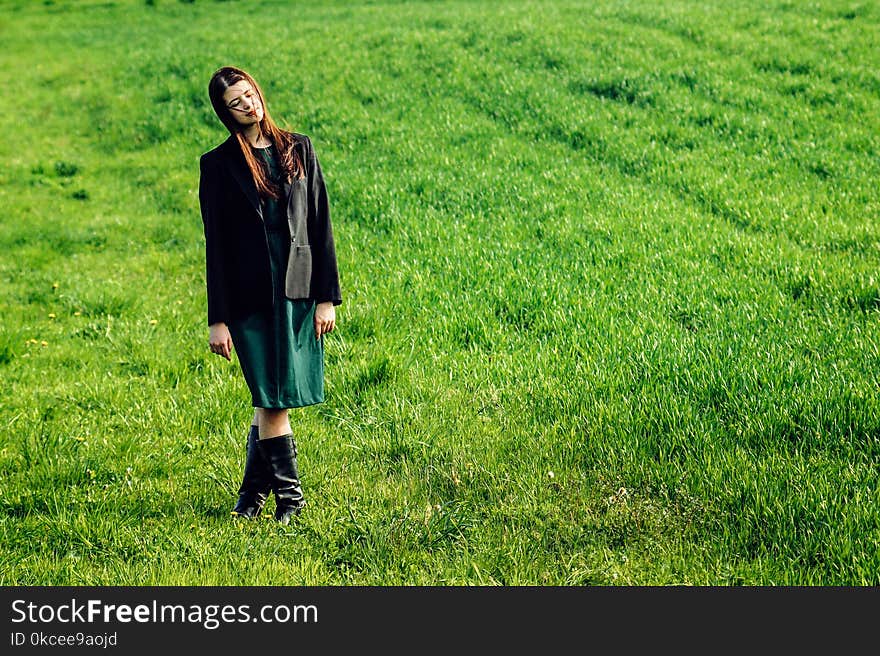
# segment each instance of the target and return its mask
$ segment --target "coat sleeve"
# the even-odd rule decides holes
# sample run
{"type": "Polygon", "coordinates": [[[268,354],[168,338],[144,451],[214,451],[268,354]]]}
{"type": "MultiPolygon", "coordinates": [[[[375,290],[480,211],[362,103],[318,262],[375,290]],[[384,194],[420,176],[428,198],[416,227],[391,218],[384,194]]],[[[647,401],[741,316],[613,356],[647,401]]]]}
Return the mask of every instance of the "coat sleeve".
{"type": "Polygon", "coordinates": [[[310,138],[306,137],[307,143],[307,162],[306,166],[309,186],[310,242],[312,246],[313,267],[311,293],[317,302],[331,302],[335,305],[340,305],[342,301],[328,198],[321,168],[310,138]]]}
{"type": "Polygon", "coordinates": [[[227,323],[229,316],[226,294],[226,284],[222,253],[218,206],[218,195],[221,182],[218,178],[216,167],[204,154],[200,160],[200,173],[199,198],[205,238],[208,326],[220,322],[227,323]]]}

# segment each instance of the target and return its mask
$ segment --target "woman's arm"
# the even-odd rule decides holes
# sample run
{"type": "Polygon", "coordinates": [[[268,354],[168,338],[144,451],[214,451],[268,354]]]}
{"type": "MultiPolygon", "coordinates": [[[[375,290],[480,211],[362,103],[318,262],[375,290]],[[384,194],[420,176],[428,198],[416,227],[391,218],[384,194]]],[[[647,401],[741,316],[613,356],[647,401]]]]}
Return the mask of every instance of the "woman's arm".
{"type": "Polygon", "coordinates": [[[205,278],[208,289],[208,325],[222,322],[225,323],[229,316],[226,299],[226,287],[223,269],[223,255],[220,236],[220,217],[218,195],[222,188],[216,166],[203,154],[199,164],[200,171],[199,180],[199,202],[202,212],[202,223],[205,229],[205,278]]]}
{"type": "Polygon", "coordinates": [[[318,300],[319,304],[327,302],[334,306],[342,303],[334,241],[330,216],[329,202],[321,168],[310,138],[306,136],[307,144],[307,170],[309,187],[310,239],[313,261],[312,296],[318,300]]]}
{"type": "Polygon", "coordinates": [[[224,273],[218,237],[219,235],[217,204],[217,194],[220,187],[213,166],[204,154],[200,160],[200,176],[199,197],[206,242],[206,273],[208,305],[209,342],[211,351],[231,360],[232,341],[226,322],[227,313],[224,290],[224,273]]]}
{"type": "Polygon", "coordinates": [[[200,160],[200,174],[199,199],[204,229],[206,248],[206,274],[208,317],[208,325],[227,322],[229,316],[225,290],[226,288],[220,237],[218,194],[222,188],[215,165],[205,153],[200,160]]]}

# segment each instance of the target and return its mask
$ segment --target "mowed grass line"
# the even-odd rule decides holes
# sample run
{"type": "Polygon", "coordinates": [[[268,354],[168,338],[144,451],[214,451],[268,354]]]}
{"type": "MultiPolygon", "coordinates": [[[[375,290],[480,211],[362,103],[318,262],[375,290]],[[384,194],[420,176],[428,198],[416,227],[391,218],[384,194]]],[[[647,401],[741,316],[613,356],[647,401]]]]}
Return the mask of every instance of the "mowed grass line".
{"type": "Polygon", "coordinates": [[[644,3],[326,3],[58,3],[47,6],[8,2],[0,6],[4,64],[21,76],[24,103],[38,120],[7,122],[3,144],[0,305],[7,317],[0,342],[1,410],[0,580],[8,584],[876,584],[880,556],[876,485],[880,428],[877,388],[880,285],[877,278],[878,70],[872,42],[880,17],[870,4],[644,3]],[[263,81],[274,113],[314,139],[329,183],[345,301],[327,348],[327,403],[293,413],[310,509],[294,527],[229,523],[250,412],[238,365],[210,357],[205,346],[203,244],[197,201],[198,155],[224,138],[204,93],[211,71],[236,62],[263,81]]]}

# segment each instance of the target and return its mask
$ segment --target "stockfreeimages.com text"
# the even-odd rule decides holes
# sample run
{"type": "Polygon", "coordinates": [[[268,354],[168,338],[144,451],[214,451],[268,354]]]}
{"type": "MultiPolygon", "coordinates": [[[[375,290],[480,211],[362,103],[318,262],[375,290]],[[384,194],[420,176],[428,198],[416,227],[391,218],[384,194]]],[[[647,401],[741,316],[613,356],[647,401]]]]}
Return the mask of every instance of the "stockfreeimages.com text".
{"type": "Polygon", "coordinates": [[[96,599],[80,602],[72,598],[69,603],[55,604],[38,604],[19,599],[12,602],[13,623],[27,622],[36,624],[57,622],[62,623],[131,623],[184,623],[201,624],[205,629],[214,630],[224,623],[262,622],[267,623],[318,623],[318,608],[314,605],[265,604],[253,611],[249,604],[232,605],[210,604],[206,605],[160,604],[154,599],[151,603],[132,606],[127,604],[108,604],[96,599]]]}

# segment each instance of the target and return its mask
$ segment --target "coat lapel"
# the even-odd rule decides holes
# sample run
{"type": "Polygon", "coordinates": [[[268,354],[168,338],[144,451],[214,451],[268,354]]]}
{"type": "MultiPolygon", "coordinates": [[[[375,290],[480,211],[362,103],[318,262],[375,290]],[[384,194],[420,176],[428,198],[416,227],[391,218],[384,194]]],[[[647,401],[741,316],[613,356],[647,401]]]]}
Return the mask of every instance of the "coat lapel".
{"type": "MultiPolygon", "coordinates": [[[[283,184],[283,196],[285,199],[285,205],[288,210],[288,218],[290,218],[290,203],[293,186],[290,180],[286,180],[283,184]]],[[[304,166],[306,166],[306,160],[305,158],[304,147],[301,147],[302,143],[298,137],[294,137],[295,144],[293,149],[297,149],[300,159],[304,166]]]]}
{"type": "Polygon", "coordinates": [[[235,138],[231,136],[226,140],[226,160],[233,176],[254,208],[261,220],[263,219],[261,205],[256,186],[235,138]]]}

